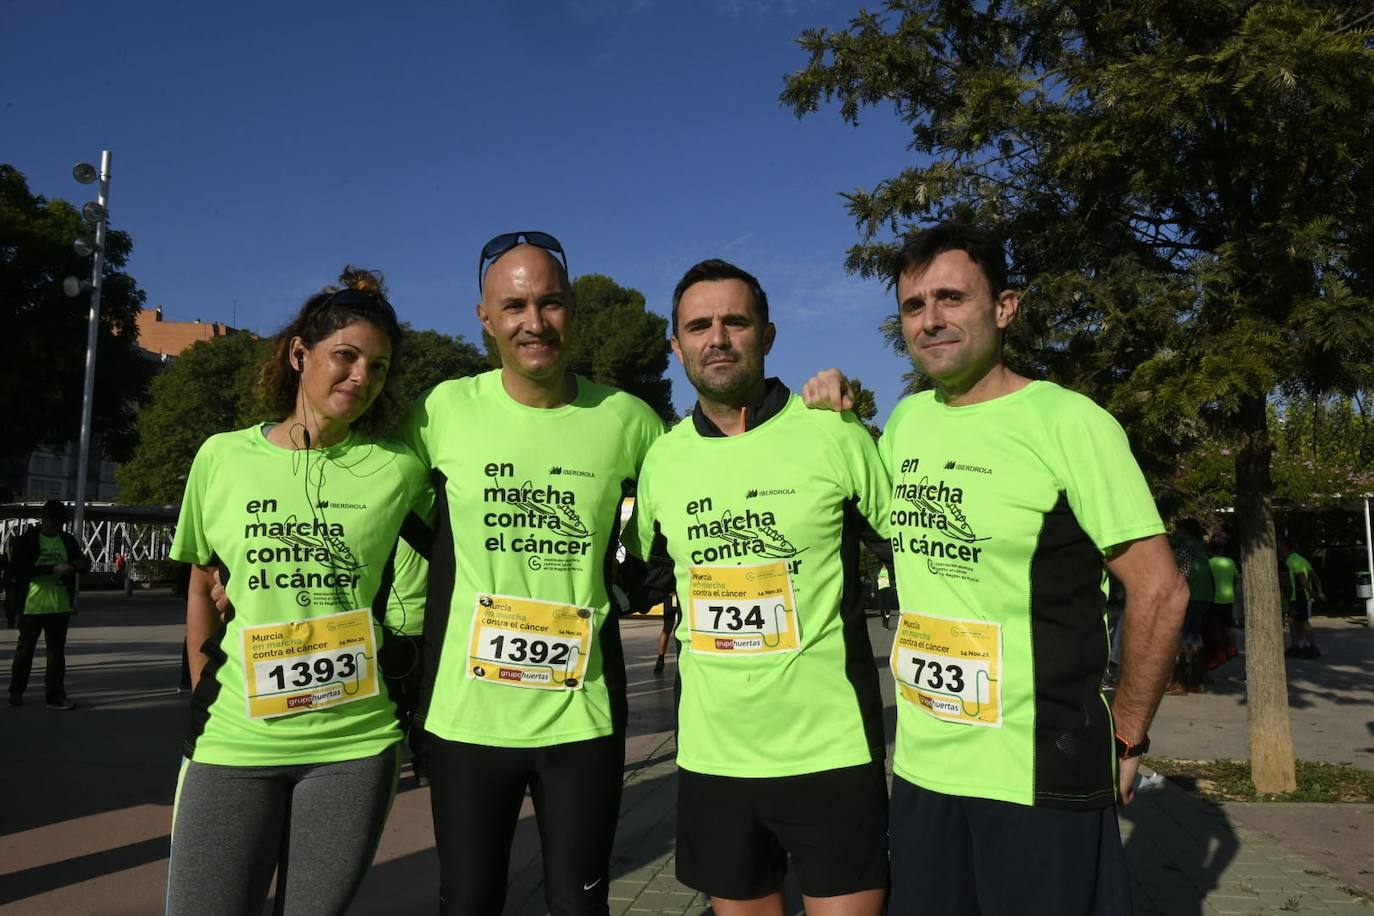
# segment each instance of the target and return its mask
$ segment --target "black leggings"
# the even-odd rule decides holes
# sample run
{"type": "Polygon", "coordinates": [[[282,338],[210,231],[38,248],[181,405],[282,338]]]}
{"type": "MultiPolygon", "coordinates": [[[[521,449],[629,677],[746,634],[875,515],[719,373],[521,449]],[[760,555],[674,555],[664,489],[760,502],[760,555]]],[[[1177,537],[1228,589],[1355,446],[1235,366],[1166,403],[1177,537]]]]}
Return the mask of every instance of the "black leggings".
{"type": "Polygon", "coordinates": [[[617,735],[539,748],[501,748],[442,740],[431,734],[429,740],[432,809],[440,870],[441,913],[447,916],[495,916],[502,911],[506,895],[511,844],[527,787],[532,795],[541,842],[546,902],[552,916],[608,913],[609,860],[619,811],[625,752],[624,736],[617,735]]]}

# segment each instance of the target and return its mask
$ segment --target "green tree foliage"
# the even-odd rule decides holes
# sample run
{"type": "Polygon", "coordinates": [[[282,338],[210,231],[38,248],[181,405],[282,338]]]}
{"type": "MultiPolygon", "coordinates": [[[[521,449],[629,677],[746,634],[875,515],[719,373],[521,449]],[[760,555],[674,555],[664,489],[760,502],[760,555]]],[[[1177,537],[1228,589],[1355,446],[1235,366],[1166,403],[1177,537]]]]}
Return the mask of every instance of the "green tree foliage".
{"type": "Polygon", "coordinates": [[[407,324],[400,359],[396,361],[391,387],[392,395],[404,404],[410,404],[424,390],[445,379],[474,375],[488,370],[488,361],[477,347],[461,336],[449,336],[433,330],[413,330],[407,324]]]}
{"type": "MultiPolygon", "coordinates": [[[[197,449],[210,435],[278,417],[271,416],[262,403],[257,387],[260,369],[271,353],[271,340],[260,340],[248,334],[236,334],[198,342],[189,347],[152,383],[150,401],[139,418],[139,445],[131,459],[118,468],[119,498],[127,504],[171,504],[181,500],[185,479],[197,449]]],[[[451,337],[432,330],[415,331],[407,327],[400,356],[395,362],[387,396],[408,405],[423,390],[447,378],[474,374],[487,368],[480,351],[463,337],[451,337]]]]}
{"type": "MultiPolygon", "coordinates": [[[[68,298],[61,289],[64,277],[91,278],[91,261],[74,253],[72,241],[91,230],[69,203],[32,194],[22,173],[8,164],[0,164],[0,324],[4,329],[0,358],[0,390],[6,393],[4,435],[0,437],[0,459],[25,455],[39,445],[58,446],[78,438],[82,405],[90,295],[68,298]]],[[[114,458],[126,457],[134,445],[137,408],[145,394],[152,367],[138,355],[136,317],[146,296],[123,269],[133,246],[128,234],[113,230],[107,232],[93,410],[93,429],[102,434],[105,450],[114,458]]]]}
{"type": "Polygon", "coordinates": [[[191,462],[202,443],[212,435],[267,419],[256,390],[258,371],[270,352],[270,342],[244,332],[195,342],[172,361],[150,386],[150,397],[138,420],[139,445],[130,459],[117,468],[120,501],[132,504],[172,504],[180,501],[191,462]]]}
{"type": "MultiPolygon", "coordinates": [[[[667,340],[667,319],[646,310],[644,295],[637,290],[620,286],[612,278],[599,274],[587,274],[573,280],[575,310],[571,367],[573,371],[597,382],[620,388],[642,399],[667,421],[677,418],[671,402],[671,381],[665,378],[671,350],[667,340]]],[[[500,360],[492,341],[483,335],[491,366],[500,366],[500,360]]]]}
{"type": "MultiPolygon", "coordinates": [[[[1285,506],[1311,510],[1321,510],[1350,505],[1374,490],[1374,420],[1361,401],[1345,398],[1314,399],[1299,397],[1269,405],[1269,421],[1275,443],[1272,472],[1275,501],[1285,506]]],[[[1154,482],[1163,509],[1173,516],[1191,515],[1220,527],[1227,524],[1236,489],[1235,462],[1232,444],[1216,437],[1207,437],[1187,453],[1174,471],[1154,482]]]]}
{"type": "Polygon", "coordinates": [[[800,40],[810,64],[788,77],[782,100],[801,116],[835,100],[842,118],[855,124],[864,108],[888,104],[910,128],[915,164],[875,187],[845,195],[862,237],[847,255],[850,270],[882,274],[899,234],[938,218],[965,217],[993,225],[1008,238],[1014,281],[1026,292],[1022,315],[1008,344],[1009,360],[1024,371],[1065,381],[1110,405],[1156,465],[1210,435],[1235,455],[1237,531],[1250,606],[1265,623],[1250,635],[1248,662],[1277,672],[1250,678],[1254,775],[1264,792],[1292,788],[1293,770],[1277,613],[1268,398],[1282,387],[1321,395],[1362,391],[1374,375],[1374,220],[1374,174],[1366,167],[1374,153],[1374,22],[1366,3],[1313,0],[1125,0],[1111,4],[1057,0],[890,0],[881,15],[862,11],[843,31],[808,30],[800,40]]]}
{"type": "Polygon", "coordinates": [[[857,378],[848,379],[853,403],[852,411],[868,430],[876,441],[879,437],[882,430],[875,421],[878,411],[876,397],[873,391],[863,386],[862,382],[857,378]]]}

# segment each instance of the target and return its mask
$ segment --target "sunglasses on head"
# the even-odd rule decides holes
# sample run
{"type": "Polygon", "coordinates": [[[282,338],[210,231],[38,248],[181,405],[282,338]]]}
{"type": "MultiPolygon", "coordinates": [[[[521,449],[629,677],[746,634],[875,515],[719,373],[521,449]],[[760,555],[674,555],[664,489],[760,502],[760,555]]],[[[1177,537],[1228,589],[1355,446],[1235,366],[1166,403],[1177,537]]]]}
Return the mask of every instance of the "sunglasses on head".
{"type": "Polygon", "coordinates": [[[566,274],[568,267],[565,253],[557,238],[547,233],[536,231],[520,231],[500,234],[494,237],[482,247],[479,262],[479,293],[481,292],[485,271],[489,264],[523,242],[546,250],[558,256],[566,274]]]}

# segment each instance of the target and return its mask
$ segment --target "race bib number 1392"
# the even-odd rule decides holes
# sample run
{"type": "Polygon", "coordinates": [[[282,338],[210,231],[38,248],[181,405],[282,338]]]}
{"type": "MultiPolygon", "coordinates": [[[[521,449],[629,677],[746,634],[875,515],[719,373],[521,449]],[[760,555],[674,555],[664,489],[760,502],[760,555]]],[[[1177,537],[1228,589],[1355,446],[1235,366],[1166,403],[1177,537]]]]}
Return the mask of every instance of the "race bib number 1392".
{"type": "Polygon", "coordinates": [[[478,596],[470,638],[468,677],[507,686],[556,690],[581,689],[585,678],[594,624],[594,610],[590,608],[515,596],[484,594],[478,596]]]}

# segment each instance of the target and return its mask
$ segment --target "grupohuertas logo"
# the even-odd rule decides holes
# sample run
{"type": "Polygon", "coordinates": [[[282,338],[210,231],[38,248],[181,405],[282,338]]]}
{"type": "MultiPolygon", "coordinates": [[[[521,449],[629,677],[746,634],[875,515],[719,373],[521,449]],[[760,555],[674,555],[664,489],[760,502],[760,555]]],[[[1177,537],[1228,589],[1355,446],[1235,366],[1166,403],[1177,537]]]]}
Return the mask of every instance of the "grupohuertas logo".
{"type": "Polygon", "coordinates": [[[790,488],[780,488],[762,489],[755,488],[748,489],[745,495],[745,499],[773,496],[794,495],[797,490],[790,488]]]}
{"type": "Polygon", "coordinates": [[[367,504],[362,504],[329,500],[319,500],[316,506],[320,509],[340,509],[363,510],[368,508],[367,504]]]}
{"type": "Polygon", "coordinates": [[[946,471],[954,470],[978,473],[988,475],[992,474],[991,469],[981,466],[963,463],[959,463],[956,459],[950,459],[945,463],[944,467],[946,471]]]}
{"type": "Polygon", "coordinates": [[[574,469],[556,465],[549,469],[549,476],[574,476],[592,478],[596,476],[594,472],[574,469]]]}

